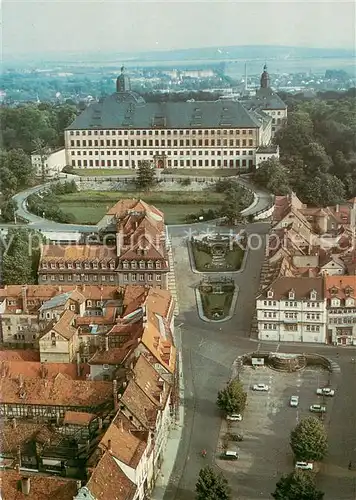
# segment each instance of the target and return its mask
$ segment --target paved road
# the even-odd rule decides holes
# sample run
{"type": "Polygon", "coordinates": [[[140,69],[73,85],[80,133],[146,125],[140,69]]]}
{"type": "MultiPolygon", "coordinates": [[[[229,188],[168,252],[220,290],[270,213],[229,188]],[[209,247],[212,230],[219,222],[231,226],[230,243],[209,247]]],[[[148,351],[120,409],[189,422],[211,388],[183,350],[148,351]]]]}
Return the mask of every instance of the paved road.
{"type": "MultiPolygon", "coordinates": [[[[65,232],[77,232],[90,233],[97,230],[96,225],[64,224],[51,221],[33,214],[27,210],[26,201],[29,195],[40,192],[45,188],[50,187],[51,182],[28,189],[20,193],[16,194],[13,198],[18,204],[18,208],[16,212],[17,216],[29,222],[28,227],[44,231],[65,232]]],[[[267,208],[271,202],[271,196],[266,192],[257,188],[249,182],[247,178],[240,177],[237,181],[249,189],[254,190],[257,198],[256,202],[245,210],[244,215],[248,215],[255,214],[267,208]]],[[[196,229],[203,230],[211,226],[211,222],[191,225],[172,226],[172,234],[180,234],[192,226],[196,229]]],[[[10,224],[1,224],[0,227],[6,229],[14,226],[10,224]]],[[[59,182],[66,182],[68,178],[60,178],[59,182]]],[[[94,178],[87,178],[92,181],[94,178]]],[[[124,176],[127,177],[135,177],[133,176],[124,176]]]]}
{"type": "MultiPolygon", "coordinates": [[[[191,272],[185,241],[182,236],[174,235],[172,239],[173,244],[176,276],[180,276],[176,286],[181,311],[177,322],[182,323],[183,369],[185,384],[185,419],[182,437],[171,479],[166,492],[165,500],[195,500],[194,489],[200,468],[209,463],[215,463],[214,456],[218,440],[221,418],[216,406],[217,391],[230,379],[233,362],[240,354],[258,349],[293,353],[317,352],[330,358],[341,366],[342,373],[340,377],[344,380],[352,379],[352,373],[356,374],[356,366],[351,363],[351,358],[356,356],[356,349],[337,349],[332,347],[309,344],[293,344],[259,343],[249,338],[251,322],[264,254],[264,248],[249,251],[244,271],[236,275],[235,281],[240,290],[235,313],[229,322],[218,324],[202,322],[198,316],[195,301],[194,289],[202,277],[191,272]],[[200,455],[201,449],[206,449],[208,454],[204,460],[200,455]]],[[[356,498],[353,492],[356,483],[354,478],[344,477],[348,462],[347,456],[356,445],[356,436],[354,431],[356,422],[356,405],[349,400],[354,397],[346,383],[339,398],[337,394],[332,412],[329,442],[330,452],[326,463],[338,471],[345,484],[343,496],[338,495],[338,481],[329,477],[328,469],[323,470],[319,476],[320,487],[327,492],[325,500],[347,499],[356,498]]],[[[233,490],[233,498],[265,499],[270,498],[269,493],[263,497],[258,486],[258,479],[252,475],[246,478],[244,485],[238,484],[236,474],[225,474],[233,490]]],[[[268,224],[253,224],[247,227],[248,234],[258,233],[262,236],[268,232],[268,224]]]]}

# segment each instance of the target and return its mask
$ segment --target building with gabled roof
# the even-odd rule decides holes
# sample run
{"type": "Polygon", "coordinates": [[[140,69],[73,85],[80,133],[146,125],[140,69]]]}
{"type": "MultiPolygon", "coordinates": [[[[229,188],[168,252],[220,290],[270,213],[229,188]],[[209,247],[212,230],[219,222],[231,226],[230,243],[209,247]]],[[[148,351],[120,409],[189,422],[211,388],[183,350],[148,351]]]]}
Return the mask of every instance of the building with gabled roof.
{"type": "Polygon", "coordinates": [[[166,232],[163,213],[141,200],[121,200],[113,206],[98,224],[98,237],[102,239],[102,244],[64,245],[43,245],[41,252],[41,257],[38,271],[40,284],[53,283],[63,284],[110,285],[146,284],[160,288],[167,288],[168,284],[169,261],[168,257],[169,241],[166,232]]]}
{"type": "Polygon", "coordinates": [[[327,343],[326,326],[326,302],[324,292],[324,282],[322,277],[282,277],[277,278],[260,292],[256,299],[258,339],[282,342],[300,342],[327,343]]]}
{"type": "Polygon", "coordinates": [[[130,80],[124,71],[117,79],[120,83],[113,94],[89,105],[73,122],[65,131],[66,163],[76,168],[118,168],[136,169],[140,160],[148,160],[155,168],[237,168],[246,170],[255,166],[255,153],[258,146],[270,144],[273,132],[283,123],[287,113],[286,105],[280,99],[269,87],[262,87],[256,94],[255,98],[246,100],[222,99],[215,101],[161,102],[145,102],[144,98],[131,90],[130,80]]]}

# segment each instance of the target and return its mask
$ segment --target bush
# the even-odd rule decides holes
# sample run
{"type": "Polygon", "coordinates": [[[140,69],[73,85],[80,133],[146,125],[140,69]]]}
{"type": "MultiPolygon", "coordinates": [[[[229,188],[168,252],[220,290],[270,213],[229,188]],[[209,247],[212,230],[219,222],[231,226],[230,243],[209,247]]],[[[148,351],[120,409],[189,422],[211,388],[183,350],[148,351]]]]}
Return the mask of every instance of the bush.
{"type": "Polygon", "coordinates": [[[66,165],[62,170],[63,173],[72,174],[74,174],[74,167],[70,165],[66,165]]]}
{"type": "Polygon", "coordinates": [[[187,186],[191,185],[191,179],[188,177],[184,179],[180,179],[179,182],[179,184],[183,186],[187,186]]]}

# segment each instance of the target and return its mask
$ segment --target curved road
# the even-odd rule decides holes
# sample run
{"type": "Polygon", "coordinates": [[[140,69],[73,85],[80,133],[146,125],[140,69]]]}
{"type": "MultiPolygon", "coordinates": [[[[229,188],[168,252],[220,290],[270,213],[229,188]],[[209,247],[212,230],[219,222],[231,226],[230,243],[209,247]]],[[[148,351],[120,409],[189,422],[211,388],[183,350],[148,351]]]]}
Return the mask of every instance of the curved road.
{"type": "MultiPolygon", "coordinates": [[[[29,222],[28,226],[33,229],[37,229],[42,231],[67,232],[75,232],[90,233],[97,230],[97,225],[67,224],[57,223],[35,215],[31,213],[27,210],[26,201],[30,195],[42,191],[47,187],[50,187],[51,182],[28,189],[13,196],[13,200],[17,202],[18,206],[16,213],[17,216],[29,222]]],[[[244,215],[252,215],[264,210],[271,204],[271,195],[267,192],[257,188],[246,179],[239,177],[238,182],[255,193],[255,199],[251,206],[244,210],[244,215]]],[[[171,235],[182,234],[188,229],[193,226],[198,230],[205,230],[213,225],[210,223],[198,223],[192,225],[188,224],[173,226],[169,226],[169,231],[171,235]]],[[[59,179],[60,182],[68,181],[69,177],[59,179]]],[[[11,224],[4,224],[0,227],[11,227],[11,224]]],[[[169,176],[169,178],[181,178],[178,176],[169,176]]],[[[89,177],[85,179],[93,181],[93,177],[89,177]]],[[[136,177],[132,175],[130,176],[125,176],[125,178],[136,177]]],[[[196,176],[184,176],[187,177],[196,178],[196,176]]],[[[100,178],[105,180],[105,177],[100,178]]]]}

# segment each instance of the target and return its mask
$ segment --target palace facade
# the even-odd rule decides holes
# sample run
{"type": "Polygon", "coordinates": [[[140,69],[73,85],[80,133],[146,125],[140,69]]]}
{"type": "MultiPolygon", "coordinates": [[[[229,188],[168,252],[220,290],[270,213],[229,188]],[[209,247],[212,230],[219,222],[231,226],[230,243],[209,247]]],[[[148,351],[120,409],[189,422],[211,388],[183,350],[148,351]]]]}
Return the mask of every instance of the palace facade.
{"type": "Polygon", "coordinates": [[[240,100],[232,100],[146,103],[143,97],[131,90],[130,80],[122,68],[116,84],[116,92],[100,101],[90,104],[65,131],[66,164],[78,168],[137,168],[139,160],[148,160],[157,168],[233,168],[248,169],[256,166],[256,151],[261,147],[270,146],[273,135],[287,118],[287,106],[270,87],[270,79],[265,65],[261,80],[261,86],[254,97],[240,100]]]}

